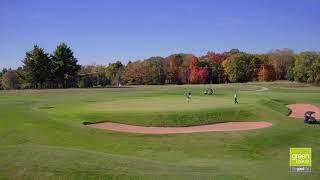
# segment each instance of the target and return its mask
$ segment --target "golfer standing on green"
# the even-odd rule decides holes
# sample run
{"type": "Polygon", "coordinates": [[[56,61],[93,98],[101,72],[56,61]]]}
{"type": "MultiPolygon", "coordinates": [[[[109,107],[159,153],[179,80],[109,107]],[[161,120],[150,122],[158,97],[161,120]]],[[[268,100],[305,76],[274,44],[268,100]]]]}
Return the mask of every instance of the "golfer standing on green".
{"type": "Polygon", "coordinates": [[[187,93],[187,101],[189,105],[189,101],[191,100],[191,92],[187,93]]]}
{"type": "Polygon", "coordinates": [[[237,104],[238,104],[237,98],[237,94],[235,92],[234,97],[234,103],[237,104]]]}

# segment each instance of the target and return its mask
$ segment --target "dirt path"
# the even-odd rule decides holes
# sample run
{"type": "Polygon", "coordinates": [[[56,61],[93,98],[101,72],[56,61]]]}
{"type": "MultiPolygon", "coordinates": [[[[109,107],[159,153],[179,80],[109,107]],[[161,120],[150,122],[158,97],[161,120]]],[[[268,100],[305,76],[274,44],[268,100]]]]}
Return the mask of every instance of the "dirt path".
{"type": "Polygon", "coordinates": [[[87,126],[100,129],[105,129],[115,131],[134,133],[153,134],[171,134],[186,133],[205,132],[220,131],[218,132],[225,131],[238,131],[256,129],[264,128],[272,126],[272,123],[264,121],[259,121],[261,122],[232,122],[213,124],[209,125],[205,125],[186,127],[147,127],[130,125],[115,123],[108,122],[104,123],[91,124],[87,126]]]}
{"type": "Polygon", "coordinates": [[[299,118],[304,118],[304,113],[307,111],[312,111],[316,112],[315,117],[317,118],[315,119],[320,119],[320,108],[314,105],[310,104],[292,104],[287,106],[292,111],[290,115],[290,117],[299,118]]]}

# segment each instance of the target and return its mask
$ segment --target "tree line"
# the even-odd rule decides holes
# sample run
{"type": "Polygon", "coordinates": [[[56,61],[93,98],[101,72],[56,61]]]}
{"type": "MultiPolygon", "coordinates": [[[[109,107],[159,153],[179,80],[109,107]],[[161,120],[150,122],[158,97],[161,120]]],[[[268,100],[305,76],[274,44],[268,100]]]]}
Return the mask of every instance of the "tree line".
{"type": "Polygon", "coordinates": [[[52,54],[45,52],[45,50],[36,45],[31,51],[26,52],[25,57],[22,62],[23,66],[16,69],[3,69],[0,73],[0,89],[7,89],[46,88],[73,88],[78,87],[85,88],[115,86],[126,85],[152,85],[175,84],[211,84],[240,82],[261,81],[288,80],[315,84],[320,85],[320,52],[307,52],[295,53],[289,49],[276,50],[263,54],[252,54],[233,49],[224,53],[209,52],[205,55],[198,57],[191,54],[179,53],[181,54],[173,54],[167,57],[154,56],[144,60],[130,61],[126,64],[119,61],[105,65],[86,65],[80,66],[70,47],[64,43],[60,43],[56,48],[52,54]]]}

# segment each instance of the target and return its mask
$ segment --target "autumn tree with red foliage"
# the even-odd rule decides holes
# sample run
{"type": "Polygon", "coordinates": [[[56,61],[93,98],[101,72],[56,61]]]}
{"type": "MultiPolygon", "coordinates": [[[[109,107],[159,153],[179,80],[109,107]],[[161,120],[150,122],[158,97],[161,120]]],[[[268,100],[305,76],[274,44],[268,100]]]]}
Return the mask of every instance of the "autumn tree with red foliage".
{"type": "Polygon", "coordinates": [[[221,64],[225,59],[226,61],[227,55],[225,54],[217,53],[210,51],[208,52],[207,53],[207,58],[211,61],[216,64],[221,64]]]}
{"type": "Polygon", "coordinates": [[[208,70],[204,67],[200,67],[197,71],[197,78],[199,83],[204,84],[208,82],[208,70]]]}

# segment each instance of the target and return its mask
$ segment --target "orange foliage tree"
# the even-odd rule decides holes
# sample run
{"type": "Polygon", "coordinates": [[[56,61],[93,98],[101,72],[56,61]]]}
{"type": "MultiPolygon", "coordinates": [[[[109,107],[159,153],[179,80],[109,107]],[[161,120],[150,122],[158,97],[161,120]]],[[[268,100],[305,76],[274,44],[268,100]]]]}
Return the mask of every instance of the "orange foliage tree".
{"type": "Polygon", "coordinates": [[[198,63],[199,62],[197,58],[193,58],[191,61],[189,69],[190,69],[190,79],[191,83],[198,83],[199,80],[198,71],[199,70],[198,63]]]}
{"type": "Polygon", "coordinates": [[[180,67],[181,63],[178,58],[174,55],[173,55],[169,57],[168,56],[167,63],[167,67],[168,77],[169,83],[176,84],[180,83],[179,82],[180,67]]]}
{"type": "Polygon", "coordinates": [[[258,75],[258,80],[261,81],[274,81],[276,78],[276,74],[274,66],[271,64],[264,64],[259,68],[258,75]]]}

